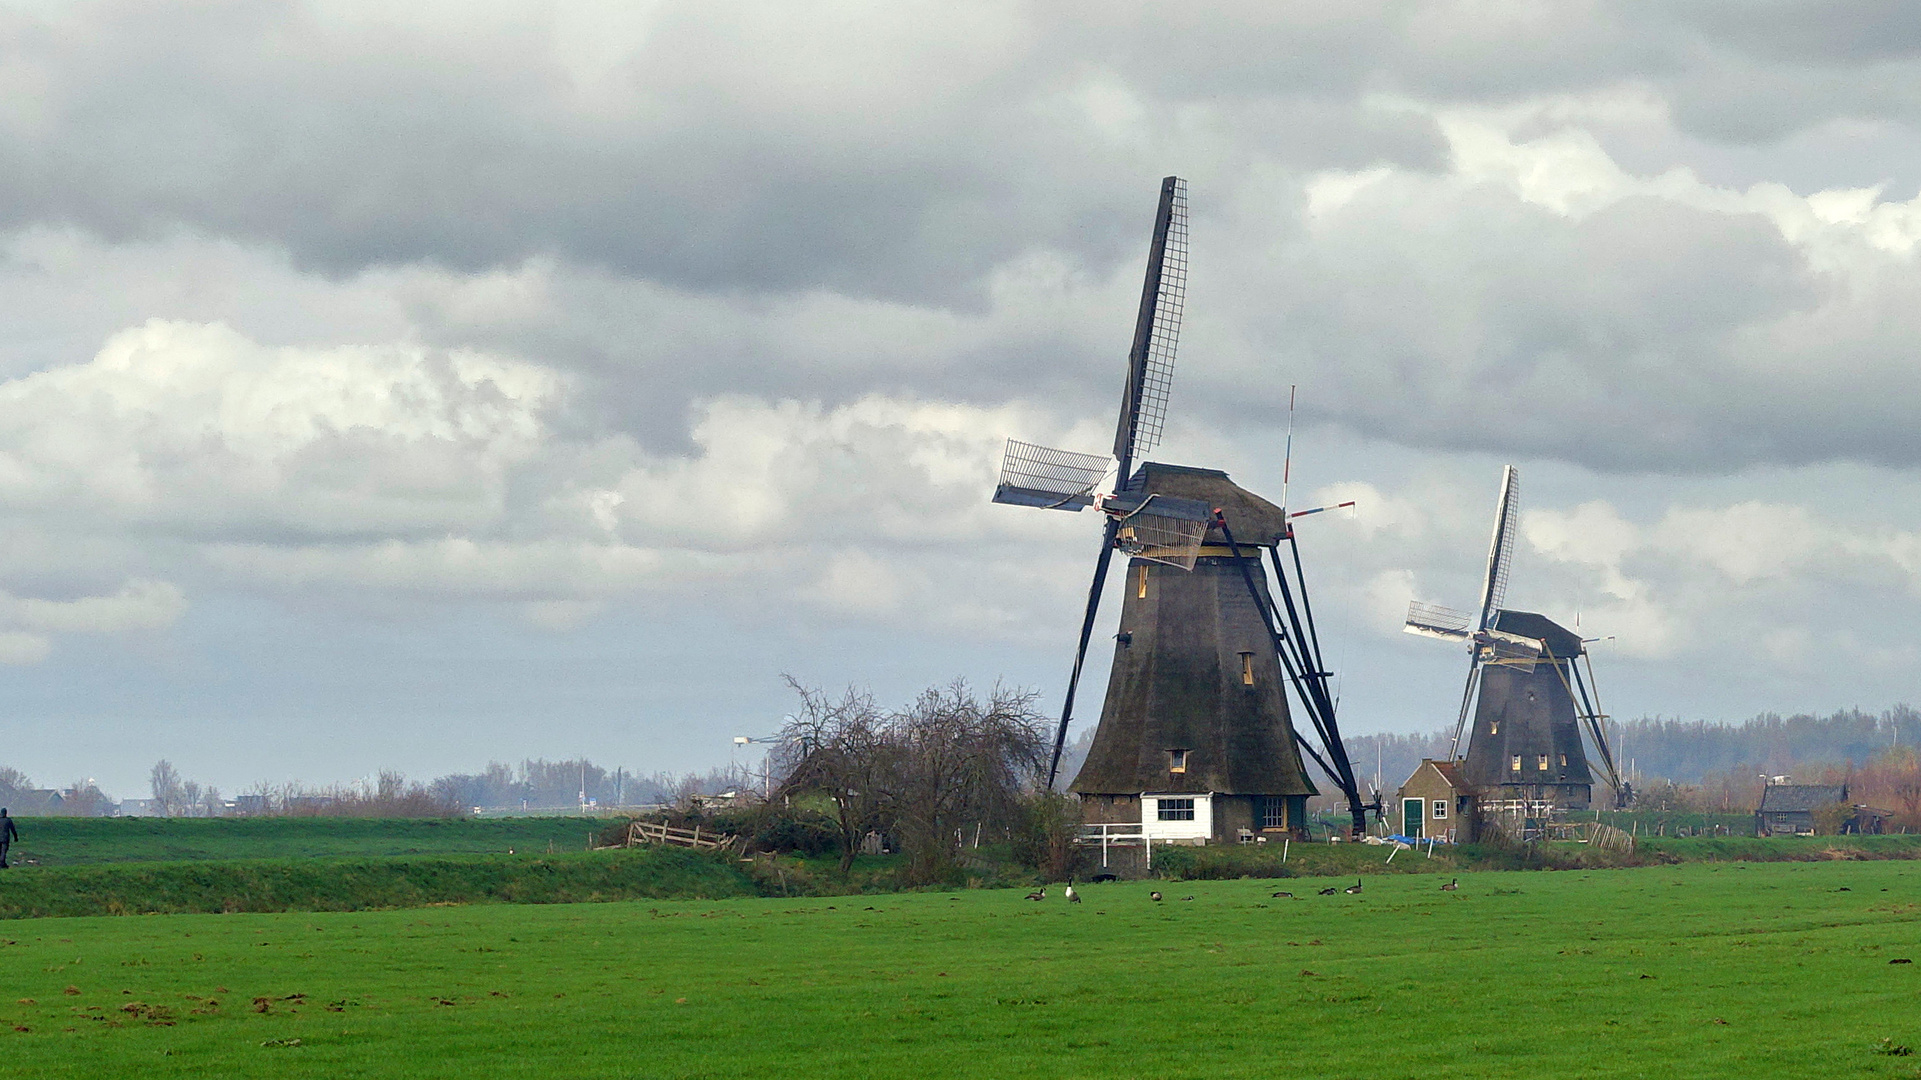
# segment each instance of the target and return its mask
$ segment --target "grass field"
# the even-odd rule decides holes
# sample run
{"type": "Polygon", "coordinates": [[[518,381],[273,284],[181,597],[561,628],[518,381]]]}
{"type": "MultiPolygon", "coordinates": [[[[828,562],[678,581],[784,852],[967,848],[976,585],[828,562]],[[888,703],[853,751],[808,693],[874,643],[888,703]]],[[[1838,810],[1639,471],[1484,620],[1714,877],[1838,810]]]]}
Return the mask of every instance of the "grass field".
{"type": "Polygon", "coordinates": [[[334,817],[136,818],[50,818],[20,819],[21,842],[11,852],[12,859],[47,866],[136,861],[503,853],[511,848],[523,853],[584,850],[589,832],[604,827],[606,821],[578,818],[541,817],[429,819],[367,819],[334,817]]]}
{"type": "Polygon", "coordinates": [[[760,896],[764,891],[738,863],[676,848],[642,848],[633,850],[555,855],[461,855],[136,863],[50,868],[16,868],[0,874],[0,919],[59,916],[345,911],[489,902],[536,904],[677,898],[760,896]]]}
{"type": "Polygon", "coordinates": [[[832,898],[452,907],[355,913],[46,919],[0,922],[0,1075],[332,1077],[1413,1077],[1913,1077],[1921,1057],[1886,1052],[1921,1043],[1921,965],[1889,962],[1921,958],[1921,863],[1857,861],[1462,875],[1459,892],[1442,892],[1430,874],[1369,878],[1361,895],[1314,896],[1315,880],[1160,882],[1169,899],[1153,904],[1147,882],[1086,886],[1084,904],[1030,903],[1010,889],[832,898]],[[1305,898],[1271,899],[1277,887],[1305,898]]]}

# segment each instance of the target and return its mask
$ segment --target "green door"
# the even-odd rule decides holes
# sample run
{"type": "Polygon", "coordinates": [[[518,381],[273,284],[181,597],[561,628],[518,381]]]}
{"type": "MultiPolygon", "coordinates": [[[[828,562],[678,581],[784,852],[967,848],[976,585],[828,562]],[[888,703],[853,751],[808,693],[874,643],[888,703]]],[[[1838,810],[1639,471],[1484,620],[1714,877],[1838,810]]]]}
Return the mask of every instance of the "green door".
{"type": "Polygon", "coordinates": [[[1423,834],[1423,800],[1418,798],[1403,798],[1403,820],[1402,835],[1411,838],[1420,838],[1423,834]]]}

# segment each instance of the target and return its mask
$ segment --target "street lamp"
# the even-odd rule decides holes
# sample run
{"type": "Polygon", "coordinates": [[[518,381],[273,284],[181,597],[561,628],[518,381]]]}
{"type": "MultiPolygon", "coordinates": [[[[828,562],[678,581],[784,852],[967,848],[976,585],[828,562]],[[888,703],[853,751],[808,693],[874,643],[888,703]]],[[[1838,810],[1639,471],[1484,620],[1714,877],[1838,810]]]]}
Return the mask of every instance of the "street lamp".
{"type": "MultiPolygon", "coordinates": [[[[788,741],[780,737],[760,737],[734,736],[733,743],[738,747],[758,744],[770,746],[788,741]]],[[[763,800],[771,799],[771,749],[764,752],[763,765],[763,800]]]]}

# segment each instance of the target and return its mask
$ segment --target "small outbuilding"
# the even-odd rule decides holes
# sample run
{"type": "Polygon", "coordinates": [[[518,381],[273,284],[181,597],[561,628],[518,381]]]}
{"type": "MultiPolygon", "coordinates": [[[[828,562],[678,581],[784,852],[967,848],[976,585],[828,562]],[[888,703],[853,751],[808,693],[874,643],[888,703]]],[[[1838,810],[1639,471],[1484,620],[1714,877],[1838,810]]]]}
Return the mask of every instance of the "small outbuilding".
{"type": "Polygon", "coordinates": [[[1461,761],[1424,760],[1399,790],[1400,813],[1393,823],[1398,824],[1400,834],[1412,838],[1428,838],[1449,842],[1464,842],[1474,839],[1475,793],[1465,782],[1461,761]]]}
{"type": "Polygon", "coordinates": [[[1894,816],[1892,811],[1876,808],[1862,804],[1854,804],[1848,818],[1843,822],[1842,829],[1843,834],[1878,835],[1886,833],[1889,821],[1894,816]]]}
{"type": "Polygon", "coordinates": [[[1756,833],[1762,836],[1814,835],[1817,831],[1817,812],[1848,804],[1849,792],[1848,785],[1769,784],[1764,787],[1761,801],[1756,814],[1756,833]]]}

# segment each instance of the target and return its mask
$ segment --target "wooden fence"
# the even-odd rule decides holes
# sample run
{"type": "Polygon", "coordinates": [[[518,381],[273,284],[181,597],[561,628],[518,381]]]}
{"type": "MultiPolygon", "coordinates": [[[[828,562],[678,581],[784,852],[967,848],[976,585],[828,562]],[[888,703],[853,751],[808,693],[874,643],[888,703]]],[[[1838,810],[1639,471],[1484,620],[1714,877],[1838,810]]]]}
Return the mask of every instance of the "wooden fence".
{"type": "Polygon", "coordinates": [[[661,822],[637,820],[630,823],[625,846],[631,847],[642,844],[655,844],[679,846],[702,850],[714,850],[735,846],[737,838],[730,834],[702,830],[698,825],[691,829],[683,829],[669,826],[661,822]]]}

